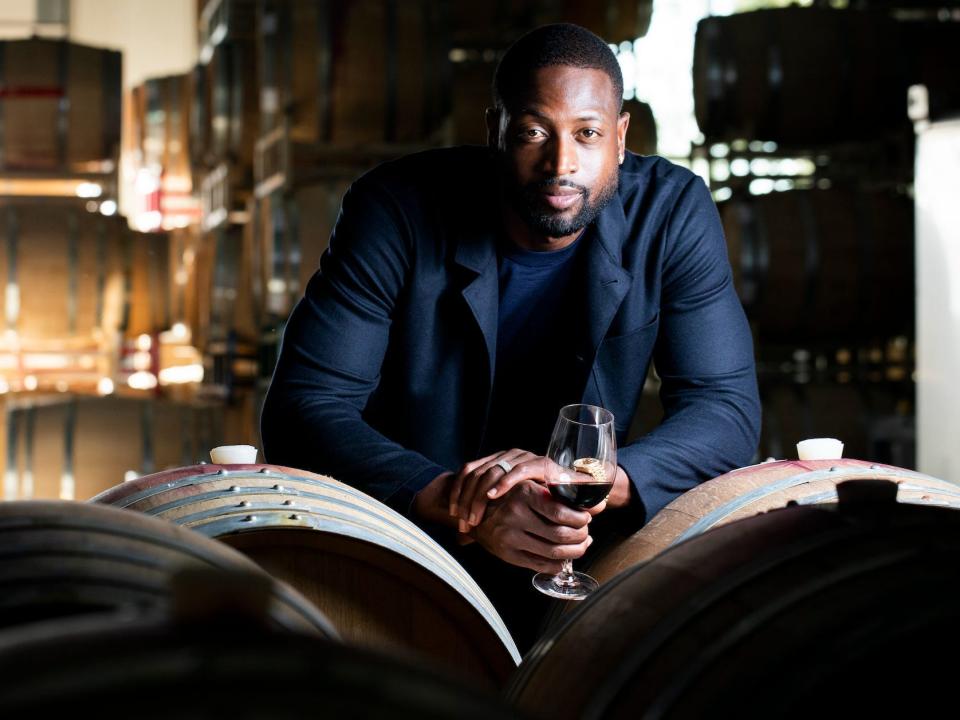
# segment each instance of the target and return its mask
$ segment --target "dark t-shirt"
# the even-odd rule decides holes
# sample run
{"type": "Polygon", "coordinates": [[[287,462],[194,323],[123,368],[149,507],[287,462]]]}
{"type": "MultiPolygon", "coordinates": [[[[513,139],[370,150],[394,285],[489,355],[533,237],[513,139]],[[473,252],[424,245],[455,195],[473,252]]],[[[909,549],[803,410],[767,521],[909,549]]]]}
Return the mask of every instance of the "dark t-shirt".
{"type": "Polygon", "coordinates": [[[508,240],[500,240],[498,251],[499,304],[496,369],[489,422],[482,455],[515,447],[541,454],[545,452],[557,413],[563,405],[578,401],[577,368],[570,363],[570,338],[580,321],[577,298],[582,296],[576,283],[578,249],[582,245],[579,239],[562,250],[540,252],[521,249],[508,240]]]}

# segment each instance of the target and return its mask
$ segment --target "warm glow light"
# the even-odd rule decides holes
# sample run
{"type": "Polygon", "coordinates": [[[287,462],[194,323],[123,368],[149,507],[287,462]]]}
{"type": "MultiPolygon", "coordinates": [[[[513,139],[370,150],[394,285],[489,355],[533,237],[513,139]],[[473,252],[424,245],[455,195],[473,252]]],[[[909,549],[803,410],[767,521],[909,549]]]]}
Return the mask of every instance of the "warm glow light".
{"type": "Polygon", "coordinates": [[[23,380],[23,385],[25,389],[29,391],[33,391],[37,389],[38,383],[37,378],[33,375],[26,375],[23,380]]]}
{"type": "Polygon", "coordinates": [[[0,394],[5,394],[10,391],[9,385],[5,378],[0,378],[0,394]]]}
{"type": "Polygon", "coordinates": [[[177,322],[172,326],[171,331],[174,337],[182,339],[185,339],[189,337],[189,331],[186,325],[181,322],[177,322]]]}
{"type": "Polygon", "coordinates": [[[107,377],[103,377],[98,381],[97,390],[100,395],[109,395],[113,393],[115,388],[113,380],[107,377]]]}
{"type": "Polygon", "coordinates": [[[750,171],[750,162],[744,158],[736,158],[730,162],[730,173],[736,176],[741,177],[748,175],[750,171]]]}
{"type": "Polygon", "coordinates": [[[144,371],[139,371],[130,375],[127,381],[128,386],[133,389],[140,390],[149,390],[157,387],[157,377],[152,373],[144,371]]]}
{"type": "Polygon", "coordinates": [[[75,497],[75,482],[73,474],[69,472],[64,472],[61,477],[59,498],[65,500],[73,500],[75,497]]]}
{"type": "Polygon", "coordinates": [[[32,369],[43,370],[60,370],[68,368],[70,364],[70,357],[62,353],[24,353],[22,360],[24,366],[32,369]]]}
{"type": "Polygon", "coordinates": [[[749,191],[751,194],[758,195],[767,194],[773,191],[774,187],[774,181],[769,178],[758,178],[751,181],[749,185],[749,191]]]}
{"type": "MultiPolygon", "coordinates": [[[[6,317],[8,324],[14,324],[19,316],[20,308],[20,298],[19,287],[16,282],[8,282],[5,291],[6,317]]],[[[16,338],[16,331],[11,330],[7,333],[13,333],[16,338]]]]}
{"type": "Polygon", "coordinates": [[[127,470],[124,474],[124,481],[129,482],[135,480],[141,476],[134,470],[127,470]]]}
{"type": "Polygon", "coordinates": [[[8,500],[12,500],[16,499],[18,482],[18,475],[16,469],[8,468],[4,474],[4,490],[3,499],[8,500]]]}
{"type": "Polygon", "coordinates": [[[106,200],[100,204],[100,211],[102,215],[106,216],[110,216],[114,215],[117,211],[117,203],[113,200],[106,200]]]}
{"type": "Polygon", "coordinates": [[[80,182],[76,188],[76,195],[81,198],[97,198],[102,194],[102,190],[101,186],[95,183],[85,182],[80,182]]]}
{"type": "Polygon", "coordinates": [[[69,384],[64,380],[60,380],[56,382],[55,387],[57,391],[62,393],[67,392],[69,388],[69,384]]]}
{"type": "Polygon", "coordinates": [[[137,172],[134,182],[134,190],[140,195],[148,195],[156,191],[160,188],[160,179],[158,173],[147,168],[140,168],[137,172]]]}
{"type": "Polygon", "coordinates": [[[152,363],[152,359],[149,352],[137,352],[133,354],[132,360],[134,369],[140,371],[149,370],[152,363]]]}
{"type": "Polygon", "coordinates": [[[141,334],[136,338],[135,345],[137,350],[143,352],[147,352],[151,349],[152,345],[152,339],[150,335],[146,334],[141,334]]]}
{"type": "Polygon", "coordinates": [[[159,210],[142,212],[135,215],[133,221],[137,230],[141,232],[150,232],[158,230],[162,224],[162,215],[159,210]]]}
{"type": "Polygon", "coordinates": [[[204,374],[204,370],[202,364],[191,364],[189,365],[175,366],[164,368],[159,371],[159,381],[161,385],[196,383],[202,382],[204,374]]]}
{"type": "Polygon", "coordinates": [[[34,495],[34,479],[32,471],[28,470],[25,470],[21,480],[20,499],[32,499],[34,495]]]}

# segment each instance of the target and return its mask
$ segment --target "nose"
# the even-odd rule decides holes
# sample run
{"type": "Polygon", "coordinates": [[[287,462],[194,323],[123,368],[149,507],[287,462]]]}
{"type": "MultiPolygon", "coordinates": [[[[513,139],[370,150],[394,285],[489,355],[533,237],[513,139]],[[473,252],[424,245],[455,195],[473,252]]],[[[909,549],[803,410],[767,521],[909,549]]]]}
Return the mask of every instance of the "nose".
{"type": "Polygon", "coordinates": [[[574,174],[578,171],[578,159],[576,143],[574,139],[557,134],[548,144],[546,151],[546,169],[555,176],[574,174]]]}

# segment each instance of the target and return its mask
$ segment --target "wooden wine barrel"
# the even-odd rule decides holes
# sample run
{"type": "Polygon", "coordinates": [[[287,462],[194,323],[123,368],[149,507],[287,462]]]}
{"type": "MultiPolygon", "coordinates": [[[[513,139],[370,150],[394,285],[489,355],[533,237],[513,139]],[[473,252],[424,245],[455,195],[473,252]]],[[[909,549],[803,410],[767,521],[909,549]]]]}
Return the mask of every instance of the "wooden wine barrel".
{"type": "Polygon", "coordinates": [[[628,150],[643,155],[654,155],[657,151],[657,140],[658,136],[656,122],[650,105],[638,100],[626,100],[623,105],[623,111],[629,113],[630,117],[625,144],[628,150]]]}
{"type": "MultiPolygon", "coordinates": [[[[0,504],[0,629],[84,615],[121,612],[138,616],[154,616],[173,612],[175,575],[185,571],[219,570],[246,574],[255,579],[264,578],[264,572],[242,554],[201,535],[155,519],[109,507],[64,501],[14,501],[0,504]]],[[[338,637],[328,620],[300,594],[276,580],[269,580],[268,620],[271,625],[293,631],[314,633],[333,638],[338,637]]]]}
{"type": "Polygon", "coordinates": [[[252,39],[257,31],[256,19],[258,0],[200,0],[197,4],[198,17],[197,23],[202,45],[211,47],[226,41],[252,39]]]}
{"type": "Polygon", "coordinates": [[[309,280],[319,268],[320,258],[328,247],[330,236],[339,214],[342,198],[351,184],[353,175],[316,180],[287,192],[276,191],[258,200],[253,222],[248,229],[251,234],[249,251],[251,264],[259,263],[253,278],[253,289],[259,300],[259,306],[267,317],[285,319],[302,295],[309,280]]]}
{"type": "Polygon", "coordinates": [[[32,39],[0,41],[0,169],[83,171],[85,163],[116,162],[119,148],[121,112],[121,53],[58,40],[32,39]]]}
{"type": "Polygon", "coordinates": [[[796,454],[796,443],[808,437],[835,437],[844,439],[844,455],[857,458],[877,457],[896,465],[912,465],[913,461],[904,461],[892,455],[894,448],[883,448],[878,431],[893,419],[908,420],[913,414],[915,388],[912,382],[838,382],[834,381],[797,383],[763,376],[760,383],[760,394],[763,410],[759,457],[788,457],[796,454]]]}
{"type": "Polygon", "coordinates": [[[252,168],[254,144],[258,135],[258,108],[259,100],[256,83],[255,48],[253,41],[235,40],[217,45],[214,49],[208,68],[211,89],[210,136],[210,153],[215,162],[228,161],[252,168]]]}
{"type": "Polygon", "coordinates": [[[523,34],[542,24],[561,22],[575,23],[587,28],[609,43],[631,42],[647,34],[654,8],[651,0],[514,0],[509,2],[450,3],[450,21],[454,47],[505,49],[523,34]]]}
{"type": "Polygon", "coordinates": [[[148,513],[219,539],[248,555],[273,575],[300,589],[331,620],[347,641],[412,655],[454,668],[490,686],[500,687],[519,661],[518,651],[499,615],[478,586],[456,561],[414,524],[362,492],[330,478],[295,469],[266,465],[200,465],[154,474],[123,484],[96,497],[93,501],[148,513]]]}
{"type": "Polygon", "coordinates": [[[519,709],[542,717],[617,718],[773,717],[800,718],[818,715],[924,715],[952,700],[951,667],[913,659],[943,657],[960,639],[960,611],[954,601],[960,582],[960,513],[952,509],[896,503],[884,483],[843,483],[839,505],[790,507],[751,517],[696,536],[608,582],[526,656],[507,693],[519,709]]]}
{"type": "Polygon", "coordinates": [[[650,25],[653,11],[653,0],[608,0],[588,2],[581,0],[566,0],[561,3],[554,21],[575,23],[587,28],[609,43],[631,42],[646,35],[650,25]]]}
{"type": "Polygon", "coordinates": [[[190,71],[190,111],[188,120],[189,142],[189,152],[193,174],[193,185],[198,186],[202,169],[212,162],[211,154],[211,84],[207,65],[198,64],[190,71]]]}
{"type": "Polygon", "coordinates": [[[738,292],[751,321],[756,324],[760,341],[782,341],[797,344],[814,340],[843,338],[846,343],[865,338],[909,334],[913,324],[913,204],[908,196],[878,191],[863,191],[837,186],[826,190],[802,190],[739,198],[723,203],[720,210],[738,292]]]}
{"type": "Polygon", "coordinates": [[[128,338],[145,334],[154,334],[169,329],[172,323],[172,292],[174,280],[171,276],[171,251],[169,234],[161,232],[143,233],[127,230],[126,281],[126,306],[123,330],[128,338]]]}
{"type": "Polygon", "coordinates": [[[88,212],[75,202],[37,201],[6,199],[0,203],[0,221],[6,241],[5,252],[0,253],[0,272],[7,282],[8,291],[0,297],[0,310],[8,328],[15,329],[23,341],[104,335],[121,328],[125,286],[127,232],[121,219],[88,212]]]}
{"type": "Polygon", "coordinates": [[[787,145],[804,145],[859,140],[904,126],[908,76],[898,50],[899,38],[896,24],[887,14],[850,10],[787,7],[703,19],[697,25],[693,73],[695,112],[699,126],[709,142],[741,138],[770,140],[787,145]]]}
{"type": "Polygon", "coordinates": [[[441,6],[425,1],[356,0],[349,3],[318,3],[307,0],[264,3],[261,16],[262,35],[259,51],[263,133],[271,131],[286,118],[293,141],[353,146],[382,143],[416,143],[427,139],[441,126],[448,108],[449,77],[445,73],[448,49],[441,19],[441,6]]]}
{"type": "Polygon", "coordinates": [[[227,225],[213,230],[204,238],[204,242],[210,244],[213,253],[211,270],[212,274],[209,281],[210,299],[209,341],[223,341],[234,333],[247,340],[254,340],[259,332],[251,285],[252,257],[245,253],[245,226],[227,225]]]}
{"type": "Polygon", "coordinates": [[[713,528],[793,504],[808,505],[836,502],[837,483],[881,479],[897,484],[899,502],[907,504],[936,505],[960,508],[960,486],[903,468],[853,459],[800,461],[788,460],[768,462],[736,470],[708,481],[683,494],[664,508],[639,531],[599,556],[590,566],[590,572],[602,583],[633,566],[650,560],[666,550],[713,528]]]}
{"type": "Polygon", "coordinates": [[[55,635],[38,626],[15,634],[0,634],[0,670],[6,679],[0,688],[0,715],[20,717],[35,713],[62,717],[85,709],[106,718],[128,717],[135,706],[137,718],[210,718],[243,717],[298,718],[317,716],[336,718],[416,718],[443,720],[454,717],[472,720],[506,720],[517,716],[501,699],[470,686],[453,676],[353,647],[303,635],[267,631],[248,624],[200,623],[186,626],[134,621],[120,625],[93,618],[59,626],[55,635]]]}
{"type": "Polygon", "coordinates": [[[164,177],[190,178],[189,128],[191,93],[191,77],[188,73],[149,79],[132,90],[135,109],[133,116],[135,126],[132,130],[141,154],[143,166],[162,168],[164,177]]]}
{"type": "Polygon", "coordinates": [[[193,462],[206,455],[208,449],[220,443],[222,407],[198,406],[150,398],[90,397],[57,394],[8,403],[5,420],[7,444],[5,462],[7,477],[12,483],[7,499],[87,499],[122,482],[128,470],[140,474],[193,462]]]}

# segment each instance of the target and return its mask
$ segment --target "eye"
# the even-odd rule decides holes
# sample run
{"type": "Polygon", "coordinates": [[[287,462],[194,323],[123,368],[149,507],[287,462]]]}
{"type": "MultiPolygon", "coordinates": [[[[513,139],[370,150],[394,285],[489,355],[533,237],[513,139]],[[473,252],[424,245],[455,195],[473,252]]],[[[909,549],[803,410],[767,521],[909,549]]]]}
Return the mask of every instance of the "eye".
{"type": "Polygon", "coordinates": [[[536,140],[547,136],[541,128],[528,128],[521,131],[519,134],[520,139],[525,140],[536,140]]]}
{"type": "Polygon", "coordinates": [[[581,131],[581,135],[587,139],[590,140],[598,139],[601,135],[599,131],[593,128],[587,128],[581,131]]]}

